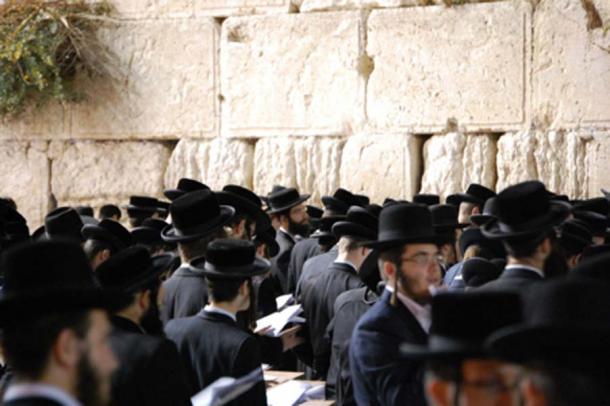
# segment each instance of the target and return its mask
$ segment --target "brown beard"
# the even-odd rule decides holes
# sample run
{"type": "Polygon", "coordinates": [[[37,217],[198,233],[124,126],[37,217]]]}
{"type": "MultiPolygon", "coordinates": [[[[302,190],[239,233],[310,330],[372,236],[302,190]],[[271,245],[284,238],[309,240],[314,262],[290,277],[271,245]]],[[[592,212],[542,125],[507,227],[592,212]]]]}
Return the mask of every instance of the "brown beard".
{"type": "Polygon", "coordinates": [[[105,399],[101,392],[102,380],[89,358],[87,350],[82,355],[78,365],[77,399],[84,405],[91,406],[104,406],[108,405],[108,399],[105,399]]]}

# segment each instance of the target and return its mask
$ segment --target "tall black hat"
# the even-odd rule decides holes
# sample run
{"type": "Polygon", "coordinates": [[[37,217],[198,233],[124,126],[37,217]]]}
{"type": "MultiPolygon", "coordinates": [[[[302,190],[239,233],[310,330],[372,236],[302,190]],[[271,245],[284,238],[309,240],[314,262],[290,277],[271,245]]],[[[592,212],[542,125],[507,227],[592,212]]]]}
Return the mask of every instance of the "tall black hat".
{"type": "Polygon", "coordinates": [[[45,230],[47,238],[56,238],[69,239],[75,241],[82,242],[83,238],[81,232],[83,225],[82,219],[74,209],[69,207],[60,207],[48,213],[45,218],[45,230]]]}
{"type": "Polygon", "coordinates": [[[253,192],[247,189],[237,185],[226,185],[222,191],[214,193],[219,204],[234,207],[237,213],[242,212],[251,217],[255,221],[257,229],[265,230],[271,226],[271,222],[269,216],[263,211],[261,199],[253,192]]]}
{"type": "Polygon", "coordinates": [[[435,194],[417,194],[413,196],[413,203],[426,205],[427,206],[431,206],[440,204],[440,196],[435,194]]]}
{"type": "Polygon", "coordinates": [[[181,178],[178,182],[177,188],[170,189],[166,189],[163,194],[171,201],[173,201],[187,193],[199,190],[211,190],[208,186],[196,180],[188,178],[181,178]]]}
{"type": "Polygon", "coordinates": [[[301,195],[299,193],[295,188],[284,188],[268,196],[268,202],[269,208],[268,213],[273,214],[285,211],[304,202],[309,199],[310,195],[309,194],[301,195]]]}
{"type": "Polygon", "coordinates": [[[122,250],[134,244],[133,238],[129,231],[119,223],[110,219],[102,219],[98,225],[85,225],[82,229],[82,234],[85,239],[93,239],[103,241],[112,245],[117,250],[122,250]]]}
{"type": "Polygon", "coordinates": [[[192,266],[198,269],[207,277],[213,279],[244,279],[259,275],[265,274],[269,270],[271,266],[270,262],[262,258],[256,256],[256,250],[254,245],[250,241],[231,239],[220,239],[211,242],[208,246],[207,252],[205,258],[201,257],[194,259],[191,263],[192,266]]]}
{"type": "Polygon", "coordinates": [[[354,194],[342,188],[338,188],[332,196],[323,196],[321,200],[323,204],[326,209],[331,210],[337,214],[346,214],[348,210],[351,206],[356,205],[357,200],[354,194]]]}
{"type": "Polygon", "coordinates": [[[458,207],[460,203],[465,202],[471,203],[475,204],[479,206],[483,206],[488,199],[493,197],[497,194],[494,191],[480,184],[473,183],[468,186],[466,193],[459,193],[448,196],[446,200],[448,204],[457,205],[458,207]]]}
{"type": "Polygon", "coordinates": [[[352,206],[348,211],[345,219],[334,223],[332,227],[332,233],[338,237],[350,237],[365,240],[375,240],[377,237],[379,219],[365,209],[358,206],[352,206]]]}

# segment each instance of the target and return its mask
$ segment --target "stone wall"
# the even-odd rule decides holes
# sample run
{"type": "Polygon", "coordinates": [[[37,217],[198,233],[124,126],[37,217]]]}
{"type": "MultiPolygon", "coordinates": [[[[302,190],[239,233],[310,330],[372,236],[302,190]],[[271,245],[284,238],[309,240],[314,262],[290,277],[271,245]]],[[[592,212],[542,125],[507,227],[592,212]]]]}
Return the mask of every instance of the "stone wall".
{"type": "MultiPolygon", "coordinates": [[[[581,0],[450,1],[446,0],[114,0],[118,20],[99,33],[119,57],[122,75],[118,85],[99,80],[87,85],[87,100],[78,105],[54,105],[0,125],[0,193],[13,196],[33,226],[40,224],[48,207],[48,194],[53,193],[61,204],[125,203],[131,194],[157,195],[183,176],[198,178],[216,189],[227,183],[238,183],[265,194],[276,182],[310,191],[315,201],[340,186],[368,194],[378,203],[386,197],[407,198],[420,191],[447,194],[461,190],[473,180],[498,189],[524,179],[541,179],[553,190],[576,197],[597,195],[602,187],[610,188],[610,34],[585,12],[581,0]]],[[[591,0],[603,24],[610,25],[610,1],[591,0]]]]}

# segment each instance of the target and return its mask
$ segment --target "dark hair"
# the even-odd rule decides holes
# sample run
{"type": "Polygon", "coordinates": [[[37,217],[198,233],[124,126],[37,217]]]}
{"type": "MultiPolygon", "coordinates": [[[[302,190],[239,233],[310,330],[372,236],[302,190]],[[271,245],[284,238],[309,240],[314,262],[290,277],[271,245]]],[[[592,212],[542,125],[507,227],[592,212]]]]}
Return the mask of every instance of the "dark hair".
{"type": "Polygon", "coordinates": [[[502,241],[508,255],[515,258],[525,258],[530,257],[535,254],[536,251],[542,242],[547,238],[549,238],[550,234],[545,232],[539,234],[527,239],[509,239],[502,241]]]}
{"type": "Polygon", "coordinates": [[[114,216],[118,216],[118,219],[122,218],[121,217],[121,211],[118,206],[110,204],[106,204],[108,205],[103,205],[99,210],[99,219],[113,218],[114,216]]]}
{"type": "Polygon", "coordinates": [[[113,245],[105,241],[94,239],[89,239],[84,243],[83,249],[87,258],[90,262],[94,259],[96,255],[105,250],[109,250],[111,255],[116,254],[117,250],[113,245]]]}
{"type": "Polygon", "coordinates": [[[2,344],[7,363],[14,371],[17,376],[23,377],[34,380],[39,379],[46,367],[51,349],[61,331],[68,329],[73,330],[78,337],[84,339],[90,327],[89,311],[74,311],[70,312],[58,313],[46,315],[35,320],[26,322],[16,327],[4,329],[2,336],[2,344]]]}
{"type": "Polygon", "coordinates": [[[226,233],[222,227],[218,231],[202,238],[193,241],[185,242],[179,242],[178,245],[180,255],[185,259],[183,260],[189,261],[197,257],[206,255],[208,245],[211,241],[222,238],[226,238],[226,233]]]}
{"type": "Polygon", "coordinates": [[[237,212],[228,225],[232,228],[235,229],[239,224],[242,220],[245,220],[245,226],[244,224],[245,229],[246,239],[248,240],[252,240],[251,229],[251,225],[254,224],[254,220],[249,216],[242,212],[237,212]]]}
{"type": "Polygon", "coordinates": [[[212,279],[208,278],[208,289],[209,295],[211,299],[217,302],[227,302],[233,300],[238,294],[240,285],[247,279],[212,279]]]}
{"type": "Polygon", "coordinates": [[[143,221],[150,217],[151,216],[147,216],[131,217],[130,215],[129,219],[129,223],[132,228],[138,227],[142,226],[143,221]]]}

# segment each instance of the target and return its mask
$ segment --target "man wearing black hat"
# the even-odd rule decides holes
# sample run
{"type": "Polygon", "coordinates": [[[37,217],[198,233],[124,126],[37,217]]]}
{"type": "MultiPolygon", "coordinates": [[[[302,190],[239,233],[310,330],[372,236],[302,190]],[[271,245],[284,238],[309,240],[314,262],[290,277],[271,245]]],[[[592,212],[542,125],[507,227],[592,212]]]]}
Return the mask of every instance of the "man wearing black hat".
{"type": "Polygon", "coordinates": [[[339,237],[337,258],[327,269],[310,287],[302,291],[301,300],[304,311],[304,315],[309,327],[310,337],[313,349],[313,368],[318,376],[325,377],[328,371],[330,354],[330,343],[325,337],[326,330],[333,315],[335,301],[340,294],[348,290],[359,288],[365,286],[358,276],[359,269],[369,253],[369,249],[360,245],[364,241],[375,240],[377,235],[378,219],[362,208],[355,206],[349,209],[345,221],[340,221],[334,224],[332,230],[335,235],[339,237]]]}
{"type": "Polygon", "coordinates": [[[477,215],[481,213],[486,201],[496,195],[496,193],[490,189],[480,184],[473,183],[468,186],[466,193],[459,193],[447,196],[446,203],[457,206],[459,209],[459,215],[458,219],[459,223],[469,223],[471,215],[477,215]]]}
{"type": "Polygon", "coordinates": [[[439,238],[438,242],[439,248],[443,257],[443,271],[447,270],[458,261],[458,254],[456,248],[457,230],[460,230],[468,226],[468,224],[458,222],[458,211],[455,206],[447,204],[430,205],[430,209],[433,220],[434,228],[437,233],[439,238]]]}
{"type": "Polygon", "coordinates": [[[150,313],[160,323],[157,305],[157,295],[160,284],[159,276],[165,271],[167,262],[171,261],[171,255],[157,257],[154,263],[145,247],[134,246],[124,249],[99,266],[96,273],[101,284],[104,289],[120,291],[130,296],[131,301],[122,308],[115,312],[111,319],[113,330],[111,338],[111,345],[120,362],[121,368],[114,374],[112,382],[113,405],[190,405],[191,390],[188,385],[182,363],[174,343],[166,339],[146,335],[141,323],[150,313]]]}
{"type": "Polygon", "coordinates": [[[89,259],[91,266],[94,270],[111,256],[133,244],[133,239],[129,231],[116,221],[108,219],[104,219],[98,225],[90,224],[83,226],[81,233],[86,240],[83,248],[88,259],[89,259]]]}
{"type": "Polygon", "coordinates": [[[185,194],[190,192],[204,190],[210,190],[209,186],[206,185],[196,180],[188,178],[181,178],[178,182],[177,187],[172,189],[166,189],[163,194],[172,202],[185,194]]]}
{"type": "Polygon", "coordinates": [[[561,202],[550,200],[548,192],[542,183],[535,181],[528,181],[506,188],[497,195],[498,213],[498,218],[486,223],[482,228],[483,234],[488,238],[503,241],[507,254],[507,265],[500,278],[485,285],[481,289],[521,289],[545,278],[545,263],[552,253],[555,230],[569,215],[569,209],[561,202]]]}
{"type": "Polygon", "coordinates": [[[398,359],[400,343],[407,342],[418,344],[425,344],[430,324],[430,313],[431,288],[441,281],[440,257],[430,211],[423,205],[398,203],[385,207],[380,214],[378,239],[364,245],[380,250],[379,269],[387,283],[386,288],[379,300],[360,320],[356,326],[349,349],[349,359],[356,403],[360,405],[425,405],[421,377],[421,365],[417,363],[401,363],[398,359]]]}
{"type": "Polygon", "coordinates": [[[84,241],[81,231],[83,224],[81,217],[78,214],[75,209],[68,207],[60,207],[48,213],[45,217],[45,236],[49,239],[65,239],[80,243],[84,241]]]}
{"type": "Polygon", "coordinates": [[[235,208],[235,215],[229,224],[232,232],[231,237],[251,241],[258,230],[262,231],[271,227],[271,222],[268,215],[262,209],[262,201],[256,194],[247,189],[237,185],[225,185],[221,191],[216,193],[216,197],[220,205],[227,205],[235,208]]]}
{"type": "Polygon", "coordinates": [[[151,255],[160,255],[171,251],[172,253],[176,248],[176,244],[165,242],[162,238],[161,233],[168,225],[168,223],[160,219],[147,218],[142,223],[140,227],[133,228],[131,231],[131,235],[133,239],[134,243],[142,245],[146,247],[151,255]]]}
{"type": "Polygon", "coordinates": [[[100,207],[98,215],[99,220],[108,219],[114,220],[115,221],[119,221],[121,217],[121,211],[119,207],[113,204],[106,204],[100,207]]]}
{"type": "Polygon", "coordinates": [[[128,214],[131,227],[139,227],[144,219],[152,217],[153,218],[159,218],[164,219],[167,217],[169,204],[153,197],[141,196],[131,196],[129,200],[129,204],[125,207],[128,214]]]}
{"type": "Polygon", "coordinates": [[[170,207],[170,211],[173,222],[162,231],[162,239],[169,243],[177,243],[182,264],[163,285],[164,295],[161,315],[164,323],[174,318],[191,316],[197,314],[208,302],[207,283],[201,271],[194,268],[189,264],[194,258],[205,256],[208,244],[212,241],[227,236],[224,228],[231,220],[235,211],[232,207],[219,204],[214,193],[208,190],[202,190],[188,193],[173,201],[170,207]]]}
{"type": "MultiPolygon", "coordinates": [[[[270,262],[255,256],[255,248],[253,244],[244,240],[224,239],[211,242],[208,248],[207,257],[194,260],[191,265],[199,270],[209,281],[210,303],[195,316],[171,321],[166,325],[166,335],[177,344],[180,353],[187,366],[188,375],[194,390],[199,391],[222,376],[241,377],[261,367],[261,352],[257,339],[250,333],[243,330],[237,325],[236,316],[237,312],[249,309],[253,311],[253,299],[251,278],[268,272],[270,262]]],[[[265,385],[262,381],[233,401],[230,405],[247,405],[251,406],[266,405],[265,385]]]]}
{"type": "Polygon", "coordinates": [[[593,236],[590,230],[585,223],[575,219],[571,219],[564,222],[559,229],[558,245],[569,269],[573,269],[580,261],[584,250],[593,244],[593,236]]]}
{"type": "Polygon", "coordinates": [[[21,245],[5,253],[1,264],[5,280],[0,306],[0,327],[2,331],[2,353],[14,374],[3,397],[3,404],[10,406],[72,406],[105,405],[110,399],[110,376],[117,366],[117,361],[108,344],[110,329],[106,309],[114,309],[123,303],[123,298],[101,292],[80,246],[74,242],[54,241],[45,241],[21,245]]]}

